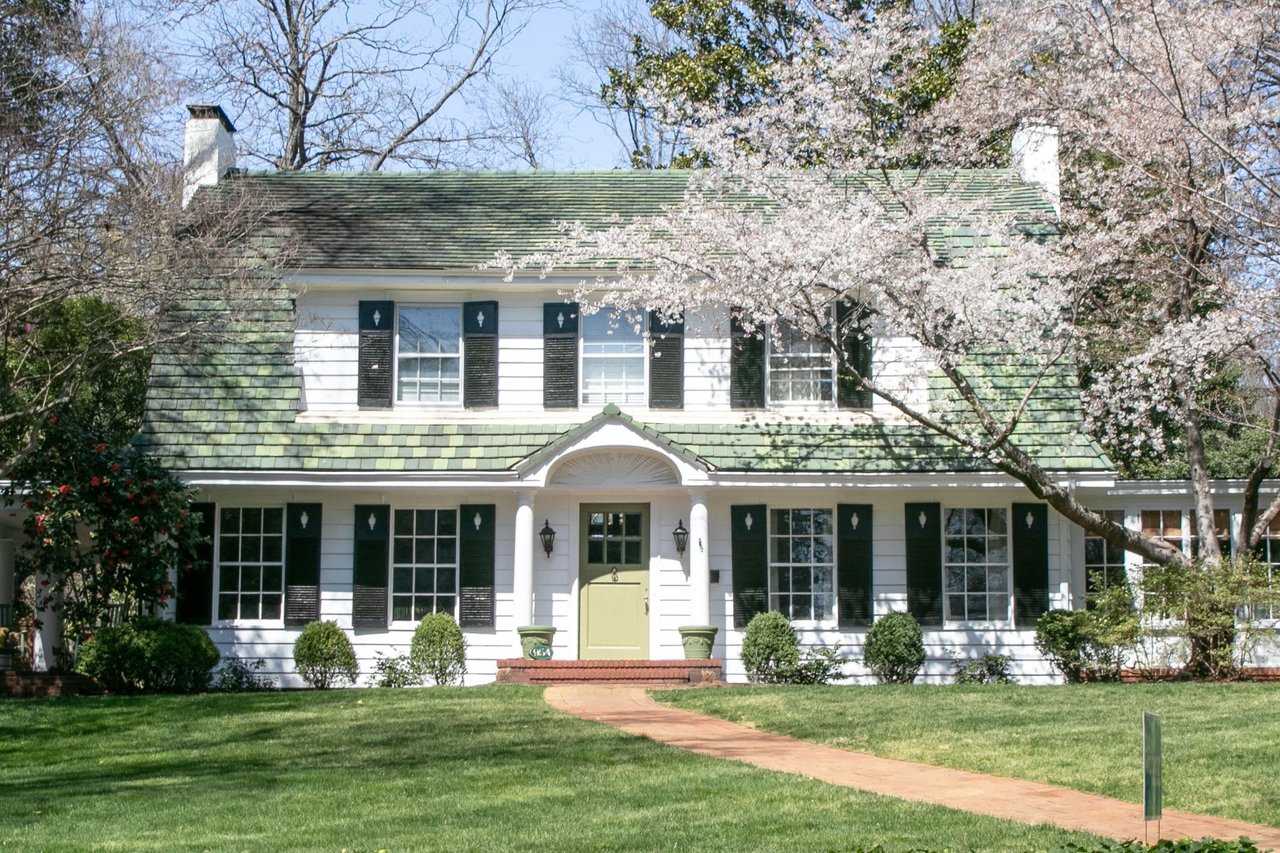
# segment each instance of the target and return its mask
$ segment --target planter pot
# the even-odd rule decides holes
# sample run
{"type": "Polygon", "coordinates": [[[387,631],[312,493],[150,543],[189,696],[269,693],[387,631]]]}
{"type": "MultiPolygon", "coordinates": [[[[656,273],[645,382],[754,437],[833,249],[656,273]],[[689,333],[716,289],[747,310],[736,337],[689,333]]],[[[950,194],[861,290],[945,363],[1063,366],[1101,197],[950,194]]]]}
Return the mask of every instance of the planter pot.
{"type": "Polygon", "coordinates": [[[552,640],[556,631],[555,627],[544,625],[517,626],[517,631],[520,637],[522,651],[524,658],[539,660],[548,660],[552,658],[552,640]]]}
{"type": "Polygon", "coordinates": [[[715,638],[718,631],[717,626],[703,625],[692,625],[678,627],[680,633],[686,659],[693,660],[710,659],[715,638]]]}

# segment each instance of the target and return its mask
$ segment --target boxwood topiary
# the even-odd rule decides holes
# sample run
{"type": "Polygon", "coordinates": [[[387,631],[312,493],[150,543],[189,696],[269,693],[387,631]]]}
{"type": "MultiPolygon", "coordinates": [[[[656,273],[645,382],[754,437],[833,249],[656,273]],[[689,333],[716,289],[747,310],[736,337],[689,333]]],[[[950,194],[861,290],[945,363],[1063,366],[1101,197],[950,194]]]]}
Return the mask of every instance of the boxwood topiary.
{"type": "Polygon", "coordinates": [[[333,621],[322,622],[317,621],[306,624],[294,644],[293,654],[296,670],[301,677],[314,687],[322,690],[340,685],[344,682],[354,684],[358,676],[358,666],[353,648],[344,631],[333,621]]]}
{"type": "Polygon", "coordinates": [[[797,635],[785,616],[776,611],[760,612],[752,618],[745,631],[741,655],[749,680],[758,683],[786,683],[799,663],[799,645],[797,635]]]}
{"type": "Polygon", "coordinates": [[[451,615],[444,613],[424,615],[415,631],[411,644],[409,657],[413,669],[423,677],[428,677],[437,685],[447,685],[461,682],[466,670],[466,643],[462,631],[451,615]]]}
{"type": "Polygon", "coordinates": [[[882,682],[904,684],[913,682],[926,658],[920,626],[911,614],[903,612],[894,612],[885,615],[875,622],[868,632],[864,652],[864,661],[873,674],[882,682]]]}
{"type": "Polygon", "coordinates": [[[205,632],[198,627],[150,618],[146,618],[102,629],[79,647],[76,670],[96,679],[107,689],[116,692],[145,692],[191,693],[208,689],[212,670],[220,659],[218,650],[205,632]]]}

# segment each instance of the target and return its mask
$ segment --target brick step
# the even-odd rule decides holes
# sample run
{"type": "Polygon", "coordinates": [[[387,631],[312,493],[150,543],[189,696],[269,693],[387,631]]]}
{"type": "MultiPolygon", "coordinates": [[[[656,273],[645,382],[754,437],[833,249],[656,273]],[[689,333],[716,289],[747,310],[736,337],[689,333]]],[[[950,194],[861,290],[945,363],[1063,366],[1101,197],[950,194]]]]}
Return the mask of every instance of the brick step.
{"type": "Polygon", "coordinates": [[[716,683],[722,680],[722,660],[580,660],[548,661],[513,658],[498,661],[497,682],[503,683],[545,684],[560,683],[620,683],[666,685],[716,683]]]}
{"type": "Polygon", "coordinates": [[[93,680],[78,674],[58,674],[46,672],[14,671],[1,671],[0,676],[0,698],[54,698],[68,696],[100,694],[102,690],[93,680]]]}

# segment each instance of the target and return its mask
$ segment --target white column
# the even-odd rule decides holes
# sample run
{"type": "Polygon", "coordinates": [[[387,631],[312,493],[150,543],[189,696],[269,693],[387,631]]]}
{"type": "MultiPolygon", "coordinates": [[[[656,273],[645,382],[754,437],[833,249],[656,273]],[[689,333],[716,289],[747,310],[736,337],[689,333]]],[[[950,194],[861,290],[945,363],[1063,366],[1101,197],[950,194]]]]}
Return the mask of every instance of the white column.
{"type": "Polygon", "coordinates": [[[533,561],[534,539],[533,504],[534,492],[525,490],[517,493],[517,505],[514,530],[513,591],[515,624],[518,628],[533,624],[533,561]]]}
{"type": "Polygon", "coordinates": [[[690,567],[691,625],[710,625],[710,585],[708,515],[705,493],[696,492],[691,494],[691,502],[689,522],[689,553],[690,567]]]}

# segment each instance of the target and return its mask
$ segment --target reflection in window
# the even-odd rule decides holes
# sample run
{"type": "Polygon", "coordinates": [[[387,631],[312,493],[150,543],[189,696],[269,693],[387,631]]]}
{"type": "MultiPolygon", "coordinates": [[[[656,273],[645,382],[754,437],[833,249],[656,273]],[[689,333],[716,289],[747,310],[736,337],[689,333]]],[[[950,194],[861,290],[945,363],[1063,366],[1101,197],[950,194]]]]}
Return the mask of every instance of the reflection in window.
{"type": "Polygon", "coordinates": [[[1003,621],[1009,619],[1010,583],[1007,511],[1002,508],[967,508],[946,510],[944,534],[944,582],[947,619],[961,621],[1003,621]]]}
{"type": "Polygon", "coordinates": [[[770,547],[770,609],[777,610],[792,620],[818,621],[834,619],[834,578],[833,515],[831,509],[774,509],[771,514],[770,547]]]}
{"type": "Polygon", "coordinates": [[[397,341],[397,399],[404,402],[455,404],[461,402],[461,341],[460,334],[461,316],[459,307],[403,306],[399,310],[399,321],[397,341]]]}
{"type": "Polygon", "coordinates": [[[647,398],[645,347],[644,335],[629,318],[613,316],[608,310],[582,316],[582,368],[581,401],[585,406],[611,402],[626,405],[645,405],[647,398]]]}

